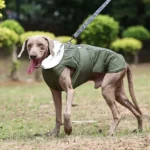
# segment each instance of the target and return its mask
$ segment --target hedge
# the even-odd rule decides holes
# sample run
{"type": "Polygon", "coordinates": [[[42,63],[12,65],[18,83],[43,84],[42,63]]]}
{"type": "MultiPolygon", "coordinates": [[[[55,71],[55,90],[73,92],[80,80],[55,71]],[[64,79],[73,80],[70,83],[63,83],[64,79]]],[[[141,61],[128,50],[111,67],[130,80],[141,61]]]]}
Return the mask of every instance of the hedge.
{"type": "Polygon", "coordinates": [[[142,47],[142,42],[136,39],[132,38],[122,38],[124,39],[119,39],[115,41],[111,44],[111,49],[117,52],[119,51],[128,52],[134,54],[138,52],[142,47]]]}
{"type": "Polygon", "coordinates": [[[10,47],[18,42],[19,38],[19,37],[14,31],[7,28],[4,28],[0,27],[0,47],[10,47]]]}
{"type": "Polygon", "coordinates": [[[119,30],[119,23],[116,21],[111,17],[107,15],[98,15],[87,27],[81,34],[81,39],[83,44],[84,43],[96,46],[105,47],[109,47],[112,41],[113,42],[117,38],[119,30]]]}
{"type": "Polygon", "coordinates": [[[127,28],[122,34],[123,37],[130,37],[140,40],[145,40],[150,39],[150,33],[149,32],[145,27],[141,26],[134,26],[127,28]]]}
{"type": "Polygon", "coordinates": [[[24,29],[19,22],[15,21],[16,20],[8,19],[10,20],[6,20],[1,23],[0,22],[0,27],[5,27],[10,29],[17,33],[18,35],[22,35],[20,34],[24,33],[24,29]]]}
{"type": "Polygon", "coordinates": [[[23,33],[20,37],[20,44],[24,44],[22,43],[29,37],[35,35],[43,35],[48,36],[53,39],[55,38],[55,35],[54,34],[49,32],[35,31],[30,31],[23,33]]]}
{"type": "MultiPolygon", "coordinates": [[[[72,37],[68,36],[58,36],[54,39],[60,42],[65,43],[69,41],[72,37]]],[[[71,42],[71,43],[76,44],[77,42],[76,38],[75,40],[74,38],[71,42]]]]}

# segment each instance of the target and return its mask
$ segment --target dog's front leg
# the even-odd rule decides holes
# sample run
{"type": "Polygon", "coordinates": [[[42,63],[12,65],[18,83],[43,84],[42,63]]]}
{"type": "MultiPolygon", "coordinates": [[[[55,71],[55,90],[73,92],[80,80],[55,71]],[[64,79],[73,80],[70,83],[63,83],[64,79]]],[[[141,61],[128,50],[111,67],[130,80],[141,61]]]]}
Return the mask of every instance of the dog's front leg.
{"type": "Polygon", "coordinates": [[[56,125],[54,129],[46,134],[48,136],[52,135],[57,136],[58,136],[59,132],[60,132],[60,128],[62,124],[62,102],[61,91],[57,91],[52,89],[50,89],[51,91],[54,103],[56,112],[56,125]]]}
{"type": "Polygon", "coordinates": [[[74,90],[72,86],[71,75],[70,69],[69,68],[65,68],[60,77],[59,82],[62,88],[66,93],[67,94],[66,99],[66,106],[64,112],[64,129],[66,134],[70,135],[72,131],[72,127],[70,118],[71,116],[71,109],[74,96],[74,90]]]}
{"type": "Polygon", "coordinates": [[[74,90],[72,89],[68,89],[67,92],[67,96],[66,107],[64,111],[64,129],[66,134],[70,135],[72,131],[71,120],[70,121],[71,113],[71,108],[74,96],[74,90]]]}

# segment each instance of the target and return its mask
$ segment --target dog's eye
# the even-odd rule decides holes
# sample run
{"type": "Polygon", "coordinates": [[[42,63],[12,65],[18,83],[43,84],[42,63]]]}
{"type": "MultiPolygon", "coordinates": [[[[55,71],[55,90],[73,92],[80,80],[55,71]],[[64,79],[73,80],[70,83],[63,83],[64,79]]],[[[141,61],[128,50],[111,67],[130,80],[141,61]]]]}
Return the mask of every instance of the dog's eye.
{"type": "Polygon", "coordinates": [[[32,44],[28,44],[27,48],[28,47],[29,50],[32,46],[32,44]]]}
{"type": "Polygon", "coordinates": [[[36,44],[40,47],[41,47],[45,46],[41,43],[36,44]]]}

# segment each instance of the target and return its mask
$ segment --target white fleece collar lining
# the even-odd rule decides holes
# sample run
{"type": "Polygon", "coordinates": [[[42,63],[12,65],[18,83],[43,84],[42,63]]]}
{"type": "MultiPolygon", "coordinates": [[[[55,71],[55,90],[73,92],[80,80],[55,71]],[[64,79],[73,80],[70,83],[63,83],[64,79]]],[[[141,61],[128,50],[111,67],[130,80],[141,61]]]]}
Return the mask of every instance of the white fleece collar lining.
{"type": "Polygon", "coordinates": [[[54,67],[59,64],[62,59],[64,52],[64,45],[61,45],[63,44],[57,41],[54,41],[54,51],[53,49],[54,53],[54,56],[50,55],[46,58],[43,60],[41,65],[43,69],[49,69],[54,67]]]}

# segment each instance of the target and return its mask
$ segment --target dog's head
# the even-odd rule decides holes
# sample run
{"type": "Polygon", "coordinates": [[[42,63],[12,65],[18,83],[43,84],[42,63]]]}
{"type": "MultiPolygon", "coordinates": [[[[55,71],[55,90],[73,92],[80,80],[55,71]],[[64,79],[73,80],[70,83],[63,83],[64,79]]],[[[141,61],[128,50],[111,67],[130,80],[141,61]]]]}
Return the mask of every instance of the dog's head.
{"type": "Polygon", "coordinates": [[[24,50],[27,50],[29,57],[30,61],[29,70],[28,68],[28,73],[31,74],[34,70],[35,68],[39,68],[44,58],[45,59],[49,54],[54,55],[54,54],[53,50],[54,46],[53,40],[46,36],[38,35],[35,36],[32,36],[27,39],[23,44],[21,51],[18,56],[18,57],[22,57],[21,56],[24,50]]]}

